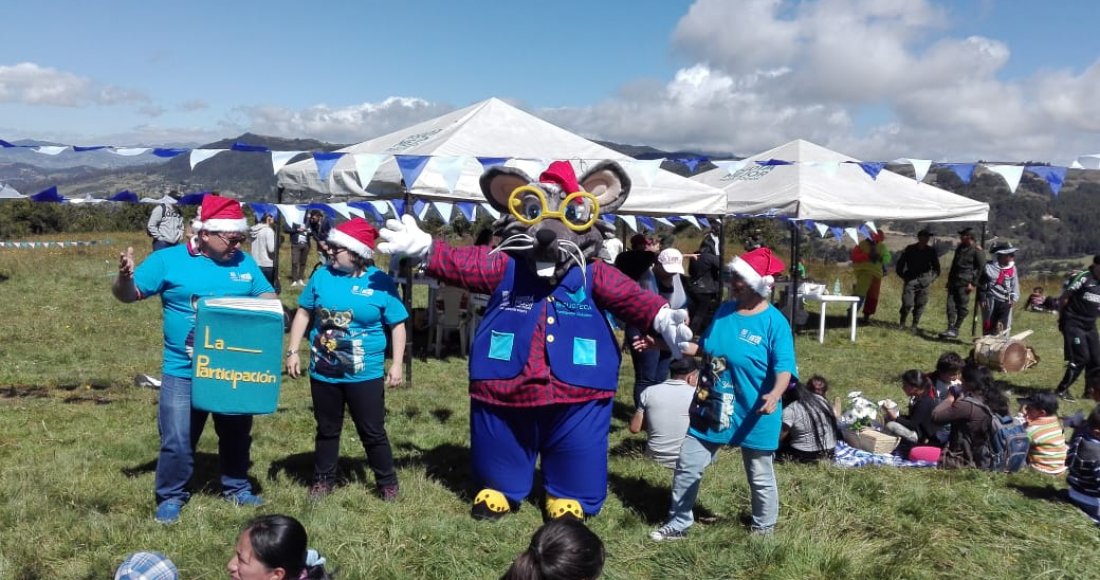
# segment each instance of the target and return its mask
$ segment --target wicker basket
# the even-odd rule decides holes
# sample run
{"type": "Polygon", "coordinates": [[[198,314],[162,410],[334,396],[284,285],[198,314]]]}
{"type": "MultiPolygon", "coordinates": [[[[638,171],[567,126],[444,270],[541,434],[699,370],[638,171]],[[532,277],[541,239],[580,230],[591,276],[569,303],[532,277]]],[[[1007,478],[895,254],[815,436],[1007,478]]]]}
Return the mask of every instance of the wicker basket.
{"type": "Polygon", "coordinates": [[[843,436],[845,440],[849,445],[858,449],[878,454],[888,454],[894,451],[900,443],[900,438],[880,432],[870,428],[863,428],[857,433],[847,429],[843,429],[843,436]]]}

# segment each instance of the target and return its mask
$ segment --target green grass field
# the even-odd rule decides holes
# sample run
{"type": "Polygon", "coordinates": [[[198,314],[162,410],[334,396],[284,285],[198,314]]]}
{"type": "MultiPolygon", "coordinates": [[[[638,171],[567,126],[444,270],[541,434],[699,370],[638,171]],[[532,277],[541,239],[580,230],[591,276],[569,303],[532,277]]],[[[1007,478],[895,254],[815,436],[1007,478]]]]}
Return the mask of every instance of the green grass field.
{"type": "MultiPolygon", "coordinates": [[[[158,550],[170,555],[187,579],[223,577],[240,525],[258,511],[230,506],[218,497],[216,439],[210,426],[200,444],[194,496],[178,525],[167,527],[153,522],[153,473],[158,445],[155,391],[131,386],[136,373],[160,374],[160,303],[118,304],[109,293],[118,251],[131,242],[143,258],[149,242],[138,234],[116,234],[110,246],[57,249],[0,249],[0,296],[5,306],[0,342],[0,578],[107,578],[127,551],[158,550]]],[[[823,466],[778,466],[782,513],[773,538],[751,538],[742,522],[749,508],[747,483],[736,450],[725,451],[705,475],[699,505],[718,517],[715,523],[696,526],[689,541],[657,545],[646,538],[665,513],[671,474],[642,457],[643,438],[628,433],[630,368],[625,364],[611,437],[610,494],[603,512],[589,524],[608,546],[607,578],[1100,578],[1099,530],[1077,509],[1059,500],[1065,480],[1027,473],[1004,476],[975,471],[900,470],[880,468],[845,470],[823,466]]],[[[412,386],[388,392],[388,429],[398,463],[403,495],[400,503],[386,504],[374,497],[361,446],[349,424],[344,432],[342,468],[348,483],[318,505],[306,501],[314,428],[306,381],[286,379],[278,413],[255,420],[252,477],[268,503],[258,512],[291,514],[304,522],[316,547],[348,578],[497,578],[542,521],[535,501],[500,523],[480,523],[469,519],[468,416],[464,359],[415,359],[412,386]]],[[[832,395],[861,389],[872,398],[903,397],[896,377],[907,368],[930,369],[945,348],[968,352],[969,345],[944,343],[895,329],[899,287],[893,275],[885,281],[878,320],[860,329],[857,342],[848,342],[845,314],[833,307],[825,344],[817,344],[815,315],[796,341],[801,374],[821,373],[832,381],[832,395]]],[[[1053,316],[1017,311],[1015,328],[1036,330],[1030,341],[1042,359],[1037,368],[1000,378],[1017,393],[1054,386],[1062,372],[1060,339],[1053,316]]],[[[943,288],[934,295],[924,322],[929,331],[943,330],[943,288]]],[[[830,271],[811,264],[811,275],[850,282],[847,270],[830,271]]],[[[284,288],[283,301],[293,306],[297,289],[284,288]]],[[[1089,408],[1079,403],[1063,407],[1063,412],[1089,408]]],[[[63,239],[103,239],[102,234],[63,239]]]]}

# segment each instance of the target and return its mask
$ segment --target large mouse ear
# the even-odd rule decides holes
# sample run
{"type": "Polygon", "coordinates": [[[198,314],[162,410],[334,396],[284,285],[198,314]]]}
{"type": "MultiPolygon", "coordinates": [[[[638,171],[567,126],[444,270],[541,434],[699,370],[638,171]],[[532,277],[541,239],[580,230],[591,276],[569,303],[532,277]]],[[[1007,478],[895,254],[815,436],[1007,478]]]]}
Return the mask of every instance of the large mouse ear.
{"type": "Polygon", "coordinates": [[[509,167],[495,166],[485,171],[480,178],[480,184],[483,194],[492,207],[503,214],[508,214],[507,201],[512,192],[519,187],[531,184],[531,178],[521,170],[509,167]]]}
{"type": "Polygon", "coordinates": [[[613,161],[605,161],[596,165],[579,180],[582,188],[591,194],[598,200],[600,213],[613,212],[625,202],[631,188],[631,181],[629,177],[619,164],[613,161]]]}

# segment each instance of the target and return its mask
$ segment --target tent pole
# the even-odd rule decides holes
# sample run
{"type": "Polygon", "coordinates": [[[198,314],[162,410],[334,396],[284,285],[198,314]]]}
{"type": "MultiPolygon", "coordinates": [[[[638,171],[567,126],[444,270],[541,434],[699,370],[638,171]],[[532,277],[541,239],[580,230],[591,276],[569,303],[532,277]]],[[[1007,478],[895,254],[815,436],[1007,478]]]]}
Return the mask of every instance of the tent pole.
{"type": "MultiPolygon", "coordinates": [[[[409,386],[412,386],[413,377],[412,370],[412,347],[415,334],[415,330],[411,323],[406,330],[406,338],[404,358],[405,367],[404,374],[409,386]]],[[[410,266],[406,273],[403,291],[403,302],[412,319],[412,300],[414,268],[410,266]]],[[[403,213],[407,215],[411,214],[410,202],[411,196],[409,191],[402,179],[402,187],[404,191],[404,204],[403,213]]],[[[396,271],[399,275],[403,268],[399,267],[396,271]]],[[[434,304],[429,304],[428,308],[434,308],[434,304]]]]}
{"type": "Polygon", "coordinates": [[[790,254],[791,258],[790,271],[790,285],[787,292],[788,322],[792,332],[792,335],[796,334],[795,318],[797,301],[797,289],[800,283],[798,266],[800,258],[799,253],[799,247],[800,227],[794,220],[790,220],[789,223],[791,230],[791,247],[790,254]]]}
{"type": "MultiPolygon", "coordinates": [[[[282,217],[277,210],[275,218],[275,251],[273,261],[273,269],[275,273],[274,287],[277,293],[281,293],[280,274],[280,253],[283,240],[282,229],[280,226],[280,218],[282,217]]],[[[282,205],[284,197],[284,187],[280,186],[276,188],[277,198],[277,203],[282,205]]]]}
{"type": "MultiPolygon", "coordinates": [[[[974,296],[974,302],[971,323],[971,336],[973,337],[977,335],[976,330],[978,317],[981,316],[980,307],[980,301],[978,295],[977,289],[975,289],[974,296]]],[[[987,230],[986,228],[988,222],[982,222],[982,229],[980,247],[984,249],[986,241],[987,230]]]]}
{"type": "MultiPolygon", "coordinates": [[[[725,254],[726,240],[725,225],[721,216],[712,218],[718,223],[718,255],[720,263],[720,267],[724,270],[726,263],[725,254]]],[[[726,283],[720,283],[718,298],[720,303],[724,301],[724,297],[726,290],[726,283]]]]}

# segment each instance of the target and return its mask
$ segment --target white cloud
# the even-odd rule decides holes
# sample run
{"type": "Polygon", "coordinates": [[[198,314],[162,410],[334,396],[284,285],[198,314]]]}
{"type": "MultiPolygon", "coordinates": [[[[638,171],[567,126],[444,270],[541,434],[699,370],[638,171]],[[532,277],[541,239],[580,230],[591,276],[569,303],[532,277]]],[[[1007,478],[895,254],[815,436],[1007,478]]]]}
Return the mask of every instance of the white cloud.
{"type": "Polygon", "coordinates": [[[101,85],[90,79],[71,73],[47,67],[40,66],[34,63],[25,62],[12,65],[0,65],[0,102],[17,103],[30,105],[74,107],[92,104],[111,105],[136,102],[141,103],[148,102],[149,98],[139,91],[117,87],[101,85]]]}
{"type": "Polygon", "coordinates": [[[250,131],[266,135],[313,138],[335,143],[354,143],[376,136],[385,134],[450,111],[453,107],[416,98],[400,97],[390,97],[378,103],[364,103],[341,107],[318,105],[299,111],[295,111],[280,107],[265,106],[245,107],[238,110],[244,117],[242,123],[248,126],[250,131]]]}

